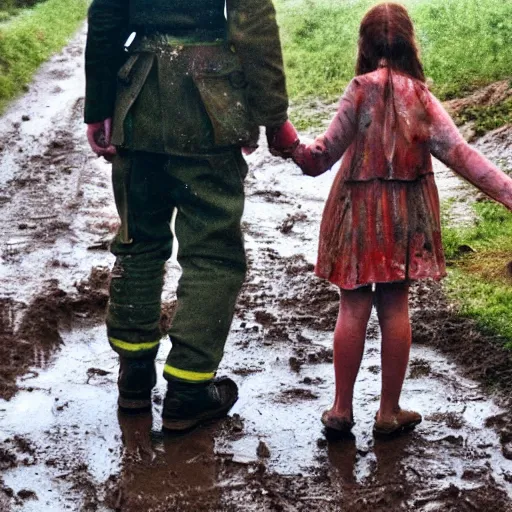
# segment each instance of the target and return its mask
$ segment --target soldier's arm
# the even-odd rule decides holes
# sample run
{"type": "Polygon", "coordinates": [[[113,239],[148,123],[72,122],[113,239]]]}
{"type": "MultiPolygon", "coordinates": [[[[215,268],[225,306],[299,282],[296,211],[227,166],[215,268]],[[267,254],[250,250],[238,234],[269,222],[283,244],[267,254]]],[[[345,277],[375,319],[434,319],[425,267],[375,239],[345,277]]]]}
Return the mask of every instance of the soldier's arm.
{"type": "Polygon", "coordinates": [[[275,127],[281,126],[287,119],[288,99],[287,95],[281,48],[275,10],[271,0],[227,0],[227,9],[230,39],[240,57],[248,85],[248,99],[254,119],[260,126],[275,127]]]}
{"type": "Polygon", "coordinates": [[[85,112],[85,122],[89,124],[103,121],[112,116],[114,107],[116,86],[116,75],[126,56],[123,45],[129,33],[128,18],[128,8],[129,2],[125,0],[93,0],[88,12],[88,32],[85,59],[86,85],[85,112]]]}

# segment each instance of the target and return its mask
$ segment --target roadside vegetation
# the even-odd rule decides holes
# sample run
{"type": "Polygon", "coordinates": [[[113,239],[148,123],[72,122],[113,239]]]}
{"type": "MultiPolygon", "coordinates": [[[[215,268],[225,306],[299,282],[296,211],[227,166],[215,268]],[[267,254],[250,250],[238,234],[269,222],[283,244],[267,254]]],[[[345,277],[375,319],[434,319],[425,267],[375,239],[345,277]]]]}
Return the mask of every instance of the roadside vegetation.
{"type": "Polygon", "coordinates": [[[0,22],[6,20],[11,17],[16,15],[22,9],[27,7],[31,7],[37,3],[45,0],[0,0],[0,22]]]}
{"type": "Polygon", "coordinates": [[[445,282],[445,287],[450,298],[458,303],[463,314],[474,318],[482,329],[502,335],[506,341],[507,347],[512,349],[512,215],[502,206],[490,201],[474,202],[475,219],[472,225],[463,227],[453,225],[450,221],[450,211],[452,204],[446,203],[443,208],[443,237],[446,257],[450,268],[449,278],[445,282]]]}
{"type": "MultiPolygon", "coordinates": [[[[507,124],[512,124],[512,98],[509,98],[493,106],[479,105],[469,106],[463,109],[456,117],[457,124],[462,125],[469,122],[472,122],[475,137],[481,136],[488,132],[507,124]]],[[[512,89],[512,81],[510,86],[512,89]]]]}
{"type": "Polygon", "coordinates": [[[35,2],[24,2],[0,0],[0,14],[6,21],[0,22],[0,113],[4,110],[8,102],[27,87],[39,65],[49,58],[53,53],[63,47],[85,17],[88,4],[88,0],[47,0],[28,8],[20,8],[35,2]]]}

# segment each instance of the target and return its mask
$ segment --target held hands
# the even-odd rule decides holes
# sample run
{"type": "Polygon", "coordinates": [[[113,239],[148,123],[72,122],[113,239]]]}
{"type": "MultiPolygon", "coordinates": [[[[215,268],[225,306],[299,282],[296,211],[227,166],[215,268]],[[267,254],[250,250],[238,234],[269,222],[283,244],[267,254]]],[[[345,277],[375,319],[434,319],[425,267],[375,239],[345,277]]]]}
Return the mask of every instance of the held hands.
{"type": "Polygon", "coordinates": [[[279,127],[267,127],[266,132],[269,150],[274,156],[278,156],[286,159],[291,157],[296,164],[300,167],[304,174],[314,177],[318,176],[328,169],[328,153],[322,137],[318,137],[312,144],[308,145],[300,143],[297,131],[290,121],[287,121],[279,127]]]}
{"type": "MultiPolygon", "coordinates": [[[[292,123],[288,121],[277,127],[266,127],[266,133],[269,151],[272,155],[287,159],[291,157],[294,150],[299,143],[298,135],[292,123]]],[[[251,155],[258,147],[257,143],[252,146],[245,146],[241,148],[244,155],[251,155]]]]}
{"type": "Polygon", "coordinates": [[[293,161],[300,167],[303,173],[309,176],[315,177],[320,175],[329,169],[328,161],[328,151],[323,141],[323,137],[319,137],[311,144],[307,145],[300,143],[293,152],[292,157],[293,161]]]}
{"type": "Polygon", "coordinates": [[[291,158],[294,151],[299,144],[299,139],[297,131],[291,122],[288,119],[285,123],[278,127],[266,127],[266,133],[269,150],[272,155],[281,157],[286,159],[291,158]]]}
{"type": "Polygon", "coordinates": [[[116,153],[116,148],[110,144],[111,136],[112,118],[108,118],[103,121],[89,124],[87,126],[87,138],[91,148],[99,157],[103,156],[107,161],[111,161],[116,153]]]}

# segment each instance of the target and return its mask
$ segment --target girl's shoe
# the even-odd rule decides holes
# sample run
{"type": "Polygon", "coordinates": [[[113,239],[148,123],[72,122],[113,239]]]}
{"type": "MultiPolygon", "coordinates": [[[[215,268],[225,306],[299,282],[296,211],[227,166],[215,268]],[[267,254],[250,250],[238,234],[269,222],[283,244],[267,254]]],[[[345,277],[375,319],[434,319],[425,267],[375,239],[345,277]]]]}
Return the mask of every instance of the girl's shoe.
{"type": "Polygon", "coordinates": [[[351,430],[355,423],[352,415],[351,418],[337,417],[331,413],[331,410],[327,410],[322,414],[321,421],[325,428],[325,432],[328,437],[342,437],[347,436],[351,434],[351,430]]]}
{"type": "Polygon", "coordinates": [[[422,417],[420,414],[414,411],[410,411],[401,409],[390,421],[383,421],[378,419],[378,412],[376,415],[376,420],[373,429],[374,435],[383,437],[392,436],[411,430],[416,426],[421,423],[422,417]]]}

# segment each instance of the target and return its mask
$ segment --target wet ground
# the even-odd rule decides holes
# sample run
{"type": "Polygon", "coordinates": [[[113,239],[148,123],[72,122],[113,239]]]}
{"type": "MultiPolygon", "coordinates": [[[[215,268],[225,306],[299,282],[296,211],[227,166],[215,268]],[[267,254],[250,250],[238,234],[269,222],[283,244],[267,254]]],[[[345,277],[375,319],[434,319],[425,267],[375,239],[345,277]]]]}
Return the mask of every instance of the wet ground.
{"type": "MultiPolygon", "coordinates": [[[[507,394],[512,388],[512,366],[510,358],[446,302],[441,286],[424,282],[412,291],[414,342],[402,405],[420,410],[426,419],[412,434],[387,442],[373,440],[371,430],[380,388],[379,332],[375,317],[371,319],[365,356],[356,389],[354,439],[327,442],[321,430],[320,413],[332,403],[333,387],[331,338],[338,307],[338,291],[312,276],[318,225],[333,173],[314,179],[303,177],[293,165],[274,159],[262,148],[251,156],[244,227],[250,271],[240,298],[221,371],[239,382],[240,398],[229,418],[182,436],[162,435],[160,413],[165,386],[162,378],[155,389],[153,414],[126,415],[116,412],[116,358],[106,343],[102,319],[107,298],[108,268],[113,262],[106,245],[118,225],[110,189],[109,166],[87,153],[81,116],[83,34],[44,67],[29,93],[0,120],[0,228],[2,232],[0,310],[0,511],[316,511],[512,511],[512,432],[507,394]]],[[[504,130],[479,142],[484,152],[510,166],[512,132],[504,130]]],[[[441,197],[465,197],[468,189],[441,165],[436,170],[441,197]]],[[[170,262],[164,300],[167,317],[172,308],[179,269],[170,262]]],[[[171,343],[165,340],[157,360],[160,368],[171,343]]]]}

